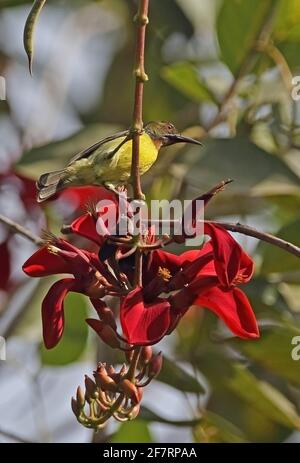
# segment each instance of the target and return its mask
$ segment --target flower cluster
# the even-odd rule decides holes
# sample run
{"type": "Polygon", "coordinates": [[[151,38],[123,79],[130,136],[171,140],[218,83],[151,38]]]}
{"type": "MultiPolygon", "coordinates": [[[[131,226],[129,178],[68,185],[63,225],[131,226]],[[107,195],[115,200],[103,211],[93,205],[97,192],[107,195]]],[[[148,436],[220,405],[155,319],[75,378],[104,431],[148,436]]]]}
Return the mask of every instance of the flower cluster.
{"type": "MultiPolygon", "coordinates": [[[[132,419],[137,415],[143,388],[159,373],[162,361],[161,355],[154,355],[151,347],[175,329],[180,320],[192,305],[209,309],[217,315],[235,335],[245,339],[257,338],[259,334],[256,319],[248,299],[239,286],[249,281],[253,273],[253,261],[225,229],[210,222],[204,222],[204,234],[210,238],[201,248],[190,250],[178,255],[163,250],[167,243],[185,241],[185,234],[159,237],[154,229],[146,227],[138,238],[128,232],[126,236],[114,236],[104,220],[104,211],[91,206],[85,213],[63,228],[64,232],[92,241],[98,247],[94,253],[78,247],[67,240],[47,234],[44,246],[28,259],[22,268],[31,278],[59,274],[71,274],[69,278],[64,278],[53,284],[44,299],[42,306],[43,334],[46,347],[52,349],[59,341],[64,331],[64,299],[71,290],[88,296],[99,317],[86,320],[88,324],[107,345],[125,352],[129,367],[123,366],[117,374],[112,367],[100,363],[94,375],[95,381],[86,377],[86,391],[84,395],[79,389],[71,404],[78,421],[88,427],[100,428],[112,416],[121,420],[132,419]],[[136,255],[141,256],[141,282],[135,282],[136,255]],[[107,295],[119,300],[119,313],[115,314],[108,302],[107,295]],[[86,401],[90,406],[90,416],[85,411],[86,401]],[[118,330],[118,317],[121,325],[122,333],[118,330]]],[[[201,197],[205,204],[220,189],[219,185],[209,193],[201,197]]],[[[117,208],[119,203],[116,199],[110,207],[117,208]]],[[[129,202],[127,218],[132,218],[129,202]]]]}

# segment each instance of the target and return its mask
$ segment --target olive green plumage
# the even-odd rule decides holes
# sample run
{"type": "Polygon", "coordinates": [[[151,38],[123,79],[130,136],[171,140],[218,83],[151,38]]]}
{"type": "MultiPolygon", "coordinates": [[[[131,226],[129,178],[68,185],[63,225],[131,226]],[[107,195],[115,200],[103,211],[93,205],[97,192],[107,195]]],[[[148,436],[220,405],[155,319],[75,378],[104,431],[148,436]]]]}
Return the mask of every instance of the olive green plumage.
{"type": "MultiPolygon", "coordinates": [[[[88,185],[101,185],[114,187],[120,185],[130,183],[132,150],[132,140],[128,139],[129,131],[127,130],[103,139],[74,156],[69,163],[64,169],[44,174],[40,177],[37,183],[38,195],[38,203],[46,200],[61,190],[70,187],[88,185]]],[[[157,158],[159,152],[162,147],[181,142],[192,143],[201,145],[201,143],[191,138],[182,136],[176,132],[174,125],[168,122],[151,122],[144,126],[144,132],[140,137],[140,174],[143,175],[153,165],[157,158]]]]}

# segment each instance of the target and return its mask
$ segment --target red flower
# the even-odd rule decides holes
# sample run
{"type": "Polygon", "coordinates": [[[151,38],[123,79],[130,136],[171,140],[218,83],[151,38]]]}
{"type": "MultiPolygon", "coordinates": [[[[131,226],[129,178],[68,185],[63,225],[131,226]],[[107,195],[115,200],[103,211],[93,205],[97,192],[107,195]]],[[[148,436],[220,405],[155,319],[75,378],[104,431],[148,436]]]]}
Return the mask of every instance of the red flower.
{"type": "Polygon", "coordinates": [[[96,210],[89,211],[74,220],[68,228],[70,232],[90,240],[92,241],[101,247],[105,242],[108,236],[110,236],[114,230],[116,226],[118,218],[118,210],[117,203],[110,200],[106,203],[104,199],[102,206],[96,210]]]}
{"type": "Polygon", "coordinates": [[[106,290],[112,287],[110,280],[110,275],[101,263],[96,255],[79,249],[62,239],[53,238],[47,245],[39,250],[28,259],[23,266],[24,272],[31,277],[42,277],[62,273],[66,273],[73,274],[74,278],[66,278],[54,283],[43,300],[42,309],[43,333],[45,345],[48,349],[54,347],[59,341],[63,333],[64,325],[64,299],[69,292],[72,291],[85,294],[91,298],[101,298],[106,294],[106,290]]]}
{"type": "Polygon", "coordinates": [[[226,230],[211,224],[205,224],[205,232],[210,234],[211,240],[199,251],[189,251],[177,256],[160,250],[151,252],[150,262],[146,268],[145,287],[136,289],[126,296],[121,305],[121,322],[124,333],[130,343],[135,344],[152,344],[157,342],[166,334],[170,333],[191,305],[201,305],[211,310],[224,321],[234,334],[242,338],[255,338],[259,336],[258,326],[251,306],[246,296],[236,285],[249,281],[253,272],[253,262],[226,230]],[[164,299],[159,297],[161,293],[169,293],[169,297],[164,299]]]}
{"type": "Polygon", "coordinates": [[[7,242],[4,242],[0,244],[0,246],[1,266],[0,279],[0,290],[6,291],[9,287],[9,282],[11,266],[10,261],[10,255],[7,242]]]}
{"type": "MultiPolygon", "coordinates": [[[[34,181],[22,175],[10,171],[5,173],[0,173],[0,187],[2,198],[1,207],[1,211],[4,215],[12,218],[18,222],[26,225],[29,224],[30,229],[35,228],[35,232],[39,233],[42,228],[45,227],[45,218],[41,209],[36,202],[36,189],[34,181]],[[9,209],[7,213],[5,209],[6,205],[9,209]],[[12,212],[13,217],[10,216],[12,212]],[[13,207],[10,207],[12,203],[13,207]]],[[[14,233],[7,227],[3,225],[4,239],[0,244],[1,269],[0,272],[0,290],[7,292],[11,292],[14,288],[16,283],[14,261],[11,253],[14,243],[14,233]]],[[[1,230],[2,232],[2,223],[1,230]]]]}

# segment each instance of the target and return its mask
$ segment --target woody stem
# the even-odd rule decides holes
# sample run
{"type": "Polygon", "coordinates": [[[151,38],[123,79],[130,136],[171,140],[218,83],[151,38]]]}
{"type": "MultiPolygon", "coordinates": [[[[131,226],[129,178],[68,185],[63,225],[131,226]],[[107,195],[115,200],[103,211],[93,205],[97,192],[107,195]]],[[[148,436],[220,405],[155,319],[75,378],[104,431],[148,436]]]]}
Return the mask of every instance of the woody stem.
{"type": "MultiPolygon", "coordinates": [[[[148,81],[148,77],[145,71],[145,44],[146,28],[149,21],[148,18],[149,0],[139,0],[139,4],[138,11],[134,19],[137,24],[136,51],[136,57],[134,74],[135,76],[135,92],[133,116],[131,131],[132,135],[132,154],[131,177],[134,199],[140,200],[145,199],[141,188],[140,171],[140,136],[143,131],[143,103],[144,83],[148,81]]],[[[141,286],[142,280],[142,263],[143,255],[141,251],[137,250],[136,252],[135,279],[135,284],[141,286]]]]}

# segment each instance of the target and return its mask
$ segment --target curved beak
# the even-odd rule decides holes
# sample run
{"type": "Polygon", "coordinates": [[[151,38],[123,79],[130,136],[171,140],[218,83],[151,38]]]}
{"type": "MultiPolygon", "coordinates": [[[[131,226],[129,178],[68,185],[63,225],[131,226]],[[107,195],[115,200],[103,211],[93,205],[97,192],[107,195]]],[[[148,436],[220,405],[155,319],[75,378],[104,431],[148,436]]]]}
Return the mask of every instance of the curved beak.
{"type": "Polygon", "coordinates": [[[187,143],[194,144],[202,146],[204,145],[201,142],[189,137],[184,136],[179,134],[168,134],[164,136],[164,146],[173,145],[171,144],[180,143],[187,143]]]}

